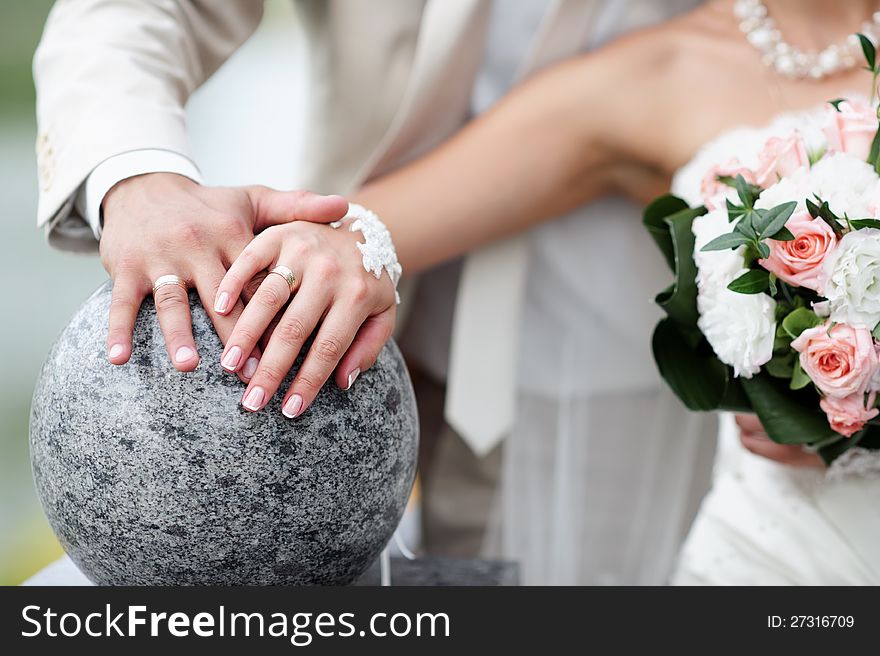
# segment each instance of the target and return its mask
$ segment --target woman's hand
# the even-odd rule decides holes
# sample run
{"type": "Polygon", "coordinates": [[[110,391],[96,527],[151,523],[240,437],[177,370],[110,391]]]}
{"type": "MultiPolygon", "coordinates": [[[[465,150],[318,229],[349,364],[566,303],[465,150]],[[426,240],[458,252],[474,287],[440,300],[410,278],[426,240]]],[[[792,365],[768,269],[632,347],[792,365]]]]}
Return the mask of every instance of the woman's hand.
{"type": "MultiPolygon", "coordinates": [[[[226,272],[226,265],[234,260],[259,231],[269,225],[303,219],[331,221],[342,218],[349,204],[340,196],[321,196],[307,192],[281,192],[264,187],[216,188],[204,187],[184,177],[168,173],[154,173],[126,179],[112,188],[103,201],[104,230],[100,243],[101,261],[113,279],[107,343],[108,358],[112,364],[120,365],[128,362],[132,352],[132,334],[141,303],[159,276],[175,275],[196,291],[222,341],[226,342],[244,306],[238,294],[231,296],[225,314],[213,311],[215,291],[226,272]]],[[[173,366],[180,371],[191,371],[199,364],[199,358],[194,340],[187,292],[177,284],[160,287],[154,295],[159,322],[173,366]]],[[[258,348],[248,352],[250,365],[238,372],[246,382],[260,355],[258,348]]]]}
{"type": "Polygon", "coordinates": [[[255,348],[263,335],[268,334],[260,361],[243,395],[242,404],[247,410],[258,411],[268,403],[291,368],[304,343],[320,323],[320,327],[311,347],[284,398],[281,412],[292,419],[306,410],[335,369],[337,384],[344,389],[350,388],[360,372],[372,366],[393,331],[396,315],[395,288],[389,276],[385,273],[378,279],[363,268],[361,253],[356,246],[361,234],[303,220],[267,228],[247,246],[233,263],[217,289],[215,308],[221,314],[229,312],[231,299],[238,299],[244,286],[261,272],[283,265],[293,271],[296,281],[292,292],[283,275],[268,274],[242,312],[227,342],[220,364],[229,372],[239,372],[245,357],[255,348]]]}
{"type": "Polygon", "coordinates": [[[767,435],[757,417],[753,415],[741,415],[736,415],[736,421],[740,431],[741,444],[749,451],[755,454],[783,464],[798,467],[808,467],[823,468],[824,464],[820,456],[799,445],[790,445],[780,444],[771,440],[767,435]]]}

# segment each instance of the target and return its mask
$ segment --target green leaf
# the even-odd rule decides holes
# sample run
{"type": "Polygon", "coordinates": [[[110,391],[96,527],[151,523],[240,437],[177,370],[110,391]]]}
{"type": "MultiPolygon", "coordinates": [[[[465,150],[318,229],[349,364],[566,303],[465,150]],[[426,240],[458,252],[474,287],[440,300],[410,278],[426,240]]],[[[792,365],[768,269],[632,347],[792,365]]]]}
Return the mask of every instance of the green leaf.
{"type": "Polygon", "coordinates": [[[872,331],[872,336],[876,339],[880,340],[880,323],[877,324],[872,331]]]}
{"type": "Polygon", "coordinates": [[[821,202],[818,206],[809,199],[806,199],[806,208],[813,218],[821,218],[830,226],[838,238],[842,236],[841,219],[834,214],[827,202],[817,198],[821,202]]]}
{"type": "Polygon", "coordinates": [[[760,188],[747,182],[741,174],[737,174],[735,181],[735,187],[737,191],[737,194],[744,208],[749,209],[753,209],[755,200],[757,199],[760,193],[760,188]]]}
{"type": "Polygon", "coordinates": [[[875,65],[876,51],[873,42],[867,37],[864,34],[858,33],[857,36],[860,42],[863,53],[868,66],[869,70],[874,71],[876,67],[875,65]]]}
{"type": "Polygon", "coordinates": [[[693,334],[693,341],[699,340],[699,332],[696,326],[698,315],[696,307],[696,266],[693,259],[694,239],[692,228],[693,219],[706,213],[705,206],[691,209],[685,209],[665,218],[673,246],[673,260],[675,275],[675,280],[672,286],[657,296],[655,300],[674,321],[685,330],[693,334]]]}
{"type": "Polygon", "coordinates": [[[802,369],[799,358],[794,361],[793,371],[789,387],[792,390],[799,390],[804,388],[811,384],[811,380],[807,374],[802,369]]]}
{"type": "Polygon", "coordinates": [[[759,255],[761,259],[766,259],[770,257],[770,249],[768,245],[763,242],[757,243],[757,250],[759,255]]]}
{"type": "Polygon", "coordinates": [[[727,198],[726,203],[728,215],[728,221],[732,222],[741,217],[742,217],[746,210],[742,207],[733,203],[727,198]]]}
{"type": "Polygon", "coordinates": [[[761,217],[762,222],[761,225],[760,238],[765,239],[777,233],[784,228],[786,223],[793,213],[797,204],[796,202],[787,202],[764,211],[761,217]]]}
{"type": "Polygon", "coordinates": [[[826,465],[830,465],[835,459],[851,448],[857,445],[861,440],[862,431],[849,438],[843,436],[835,433],[834,436],[825,441],[822,446],[818,451],[826,465]]]}
{"type": "Polygon", "coordinates": [[[777,241],[791,241],[795,239],[794,234],[787,228],[784,227],[776,233],[771,236],[770,235],[770,239],[777,241]]]}
{"type": "Polygon", "coordinates": [[[735,292],[745,294],[757,294],[766,291],[769,287],[769,274],[766,270],[760,269],[754,269],[743,274],[728,284],[727,288],[735,292]]]}
{"type": "Polygon", "coordinates": [[[806,308],[802,307],[794,310],[784,318],[781,324],[784,331],[793,339],[798,338],[803,331],[821,325],[825,321],[814,312],[806,308]]]}
{"type": "Polygon", "coordinates": [[[763,369],[770,375],[774,377],[786,380],[790,380],[794,370],[795,354],[790,351],[783,355],[773,357],[770,361],[765,364],[763,369]]]}
{"type": "Polygon", "coordinates": [[[671,270],[675,270],[674,257],[674,249],[669,227],[665,222],[666,218],[680,211],[688,209],[687,203],[681,199],[670,194],[667,194],[656,199],[646,207],[643,213],[643,223],[659,248],[671,270]]]}
{"type": "Polygon", "coordinates": [[[867,228],[880,229],[880,220],[874,219],[853,219],[849,221],[849,222],[853,229],[857,230],[867,228]]]}
{"type": "Polygon", "coordinates": [[[819,447],[819,453],[827,465],[830,463],[848,450],[858,445],[869,450],[876,450],[880,449],[880,427],[869,424],[866,428],[849,438],[846,438],[835,434],[838,439],[829,439],[819,447]]]}
{"type": "Polygon", "coordinates": [[[760,216],[755,210],[749,209],[744,212],[741,219],[735,226],[735,230],[746,236],[751,240],[758,240],[758,231],[755,224],[760,220],[760,216]]]}
{"type": "Polygon", "coordinates": [[[839,104],[847,100],[844,98],[838,98],[833,100],[828,101],[828,105],[829,103],[836,111],[840,112],[839,104]]]}
{"type": "Polygon", "coordinates": [[[795,393],[791,391],[785,381],[775,379],[765,373],[760,373],[752,378],[740,380],[741,385],[770,438],[778,443],[787,444],[813,444],[828,439],[834,435],[823,412],[819,408],[817,394],[810,389],[795,393]]]}
{"type": "Polygon", "coordinates": [[[714,410],[718,408],[724,396],[729,378],[729,370],[709,349],[700,349],[700,344],[694,345],[690,340],[670,318],[665,318],[658,323],[653,334],[652,345],[655,360],[661,375],[686,407],[692,410],[714,410]]]}
{"type": "Polygon", "coordinates": [[[880,172],[880,129],[878,129],[873,138],[867,162],[871,164],[876,172],[880,172]]]}
{"type": "Polygon", "coordinates": [[[737,248],[750,242],[749,238],[737,232],[731,232],[720,236],[712,240],[702,247],[701,251],[717,251],[737,248]]]}

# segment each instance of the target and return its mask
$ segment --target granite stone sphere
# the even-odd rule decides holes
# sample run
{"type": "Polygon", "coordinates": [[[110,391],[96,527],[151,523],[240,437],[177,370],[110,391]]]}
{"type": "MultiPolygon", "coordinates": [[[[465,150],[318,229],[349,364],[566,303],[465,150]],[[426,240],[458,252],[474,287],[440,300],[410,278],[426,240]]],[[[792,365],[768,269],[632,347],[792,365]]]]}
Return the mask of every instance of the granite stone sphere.
{"type": "Polygon", "coordinates": [[[109,585],[282,585],[351,583],[373,562],[392,535],[404,511],[415,475],[418,435],[416,405],[408,373],[396,345],[388,343],[374,367],[362,374],[350,391],[340,390],[331,380],[310,408],[299,419],[289,420],[280,413],[280,401],[292,375],[264,410],[253,414],[240,407],[244,383],[219,367],[222,345],[194,292],[190,297],[195,339],[202,360],[194,373],[175,372],[169,361],[151,297],[144,301],[135,329],[133,357],[124,367],[108,363],[105,343],[111,286],[107,282],[82,305],[51,349],[34,392],[30,428],[31,454],[36,488],[51,526],[74,563],[95,583],[109,585]]]}

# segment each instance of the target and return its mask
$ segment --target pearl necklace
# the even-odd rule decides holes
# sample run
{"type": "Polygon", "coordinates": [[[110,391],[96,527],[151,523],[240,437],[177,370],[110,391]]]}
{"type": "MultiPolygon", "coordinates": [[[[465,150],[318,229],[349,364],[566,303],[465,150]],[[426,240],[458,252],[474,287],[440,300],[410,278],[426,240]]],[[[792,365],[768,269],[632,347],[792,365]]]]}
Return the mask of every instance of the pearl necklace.
{"type": "MultiPolygon", "coordinates": [[[[854,67],[861,57],[860,46],[857,36],[852,35],[843,43],[830,45],[819,52],[801,50],[785,42],[773,19],[769,17],[766,6],[759,0],[735,0],[733,13],[740,22],[739,26],[749,42],[762,56],[763,63],[785,77],[801,79],[810,78],[817,80],[854,67]]],[[[871,20],[862,24],[860,32],[876,43],[880,28],[880,12],[875,12],[871,20]]]]}

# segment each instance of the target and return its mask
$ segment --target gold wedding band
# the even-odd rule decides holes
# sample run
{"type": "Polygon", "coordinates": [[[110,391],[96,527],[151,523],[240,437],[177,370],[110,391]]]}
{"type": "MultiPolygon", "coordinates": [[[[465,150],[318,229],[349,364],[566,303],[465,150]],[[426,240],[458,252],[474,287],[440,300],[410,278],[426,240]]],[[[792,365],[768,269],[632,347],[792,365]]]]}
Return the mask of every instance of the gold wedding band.
{"type": "Polygon", "coordinates": [[[291,269],[283,265],[278,265],[271,270],[268,274],[276,274],[284,278],[288,285],[291,294],[293,294],[295,290],[297,282],[295,275],[291,269]]]}
{"type": "Polygon", "coordinates": [[[176,285],[181,287],[186,292],[188,289],[186,282],[181,278],[175,275],[163,275],[156,279],[152,288],[153,295],[161,288],[168,285],[176,285]]]}

